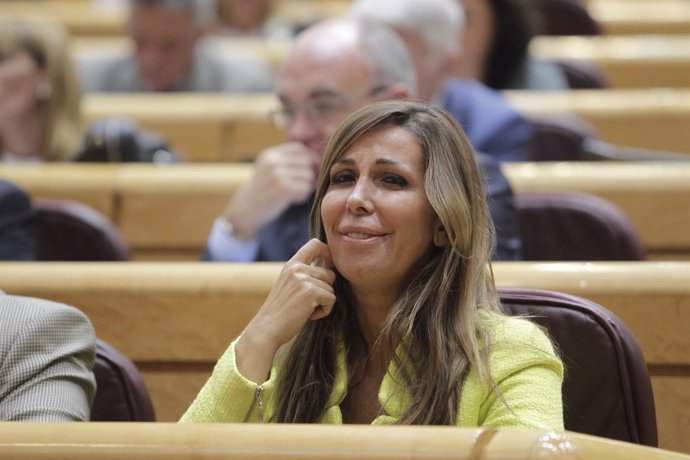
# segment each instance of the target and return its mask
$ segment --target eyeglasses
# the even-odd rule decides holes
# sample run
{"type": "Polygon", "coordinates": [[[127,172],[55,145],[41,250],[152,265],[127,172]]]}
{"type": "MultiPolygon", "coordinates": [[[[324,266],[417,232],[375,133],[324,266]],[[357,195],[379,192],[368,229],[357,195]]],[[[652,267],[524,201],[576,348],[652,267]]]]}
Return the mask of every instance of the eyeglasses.
{"type": "Polygon", "coordinates": [[[270,119],[275,126],[284,129],[290,126],[295,121],[300,109],[311,123],[323,123],[331,120],[352,104],[356,100],[362,97],[372,97],[378,95],[389,86],[385,84],[380,84],[369,89],[361,95],[350,96],[328,91],[315,96],[314,95],[313,100],[302,105],[290,105],[284,104],[278,109],[269,112],[270,119]]]}

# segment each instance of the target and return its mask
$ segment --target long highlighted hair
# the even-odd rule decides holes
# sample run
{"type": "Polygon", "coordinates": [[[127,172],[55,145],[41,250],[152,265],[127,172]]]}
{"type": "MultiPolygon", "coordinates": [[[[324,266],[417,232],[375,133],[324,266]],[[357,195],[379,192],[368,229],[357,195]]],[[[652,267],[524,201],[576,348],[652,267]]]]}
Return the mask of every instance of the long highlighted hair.
{"type": "MultiPolygon", "coordinates": [[[[422,148],[425,168],[425,188],[428,199],[446,231],[448,243],[436,250],[395,302],[378,341],[395,351],[392,357],[399,372],[392,377],[409,390],[411,400],[397,423],[404,424],[450,425],[456,423],[462,382],[470,368],[476,369],[482,380],[492,385],[488,361],[490,342],[488,327],[477,313],[481,309],[498,313],[500,308],[490,263],[495,241],[495,234],[486,201],[483,177],[472,147],[461,128],[445,110],[417,102],[392,100],[366,106],[347,118],[332,137],[326,151],[311,216],[311,232],[323,241],[327,240],[320,213],[321,203],[328,189],[330,167],[366,134],[385,127],[398,126],[412,134],[422,148]]],[[[358,328],[347,281],[338,275],[335,286],[337,301],[330,315],[322,320],[309,322],[288,346],[278,381],[276,410],[272,421],[300,423],[320,421],[333,386],[337,348],[344,345],[346,352],[364,343],[358,328]]]]}

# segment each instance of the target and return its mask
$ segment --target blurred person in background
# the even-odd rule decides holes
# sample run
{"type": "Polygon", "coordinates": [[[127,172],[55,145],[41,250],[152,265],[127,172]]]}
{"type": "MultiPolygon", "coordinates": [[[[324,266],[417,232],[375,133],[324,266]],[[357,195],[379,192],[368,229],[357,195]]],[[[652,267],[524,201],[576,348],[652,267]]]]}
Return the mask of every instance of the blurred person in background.
{"type": "Polygon", "coordinates": [[[7,261],[34,260],[36,256],[35,215],[30,198],[24,191],[7,181],[0,179],[0,260],[7,261]]]}
{"type": "Polygon", "coordinates": [[[406,43],[414,64],[417,77],[419,97],[426,101],[430,101],[444,108],[453,114],[467,132],[474,148],[498,161],[523,161],[527,158],[532,138],[532,124],[508,104],[501,94],[474,80],[454,78],[461,55],[460,39],[464,21],[463,11],[456,0],[355,0],[351,9],[351,15],[362,20],[382,23],[394,29],[406,43]]]}
{"type": "Polygon", "coordinates": [[[79,62],[79,72],[84,92],[246,92],[269,91],[272,86],[272,74],[270,65],[251,55],[230,55],[219,46],[204,39],[214,17],[213,2],[206,0],[131,0],[128,32],[133,44],[132,54],[92,57],[79,62]]]}
{"type": "Polygon", "coordinates": [[[68,161],[76,154],[82,141],[82,132],[80,114],[80,90],[67,50],[68,36],[61,24],[50,20],[37,19],[17,20],[0,19],[0,160],[5,163],[11,163],[68,161]]]}
{"type": "MultiPolygon", "coordinates": [[[[262,151],[257,157],[253,176],[235,192],[223,213],[215,222],[210,234],[204,258],[208,260],[241,262],[260,261],[287,261],[308,239],[308,217],[317,177],[326,145],[339,123],[355,110],[373,102],[389,99],[413,98],[417,95],[414,67],[404,43],[393,31],[381,24],[366,24],[353,20],[321,22],[307,29],[298,36],[277,77],[275,91],[281,106],[273,115],[274,121],[285,130],[287,141],[262,151]]],[[[500,260],[515,260],[520,258],[520,243],[516,212],[511,189],[497,162],[487,155],[478,154],[486,177],[486,188],[492,217],[497,228],[498,244],[495,256],[500,260]]],[[[480,151],[483,145],[475,142],[485,135],[486,127],[462,120],[469,138],[480,151]]],[[[482,107],[465,107],[468,119],[473,120],[472,111],[482,107]]],[[[491,134],[497,137],[505,135],[499,131],[491,134]]]]}
{"type": "Polygon", "coordinates": [[[464,7],[466,19],[461,41],[462,51],[461,64],[458,68],[458,75],[464,78],[476,79],[495,89],[559,90],[568,89],[568,82],[563,72],[556,63],[535,58],[529,55],[529,44],[538,31],[538,17],[532,0],[457,0],[464,7]]]}
{"type": "Polygon", "coordinates": [[[251,38],[285,40],[291,38],[294,34],[293,28],[286,22],[274,15],[274,0],[217,0],[217,34],[240,38],[251,38]]]}

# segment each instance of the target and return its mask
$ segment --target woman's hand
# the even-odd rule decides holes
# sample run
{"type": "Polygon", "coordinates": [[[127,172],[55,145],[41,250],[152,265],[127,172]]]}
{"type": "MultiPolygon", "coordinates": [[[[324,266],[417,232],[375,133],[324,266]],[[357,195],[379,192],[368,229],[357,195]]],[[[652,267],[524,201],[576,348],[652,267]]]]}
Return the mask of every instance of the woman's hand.
{"type": "Polygon", "coordinates": [[[268,375],[274,357],[279,347],[291,340],[304,326],[310,320],[317,320],[329,315],[336,300],[332,285],[336,277],[332,269],[332,262],[327,245],[317,239],[312,239],[303,246],[284,266],[265,302],[251,321],[236,344],[237,365],[240,373],[250,380],[260,383],[264,381],[268,375]]]}

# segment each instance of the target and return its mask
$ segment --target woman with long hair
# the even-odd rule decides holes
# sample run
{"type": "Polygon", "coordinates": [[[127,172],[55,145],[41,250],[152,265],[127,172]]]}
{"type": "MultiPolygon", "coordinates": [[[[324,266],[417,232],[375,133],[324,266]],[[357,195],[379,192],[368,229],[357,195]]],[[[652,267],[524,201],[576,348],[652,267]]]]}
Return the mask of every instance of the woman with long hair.
{"type": "Polygon", "coordinates": [[[0,19],[0,162],[69,161],[81,147],[83,133],[81,125],[80,106],[81,93],[75,72],[67,52],[68,36],[63,26],[56,21],[35,18],[22,20],[0,19]]]}
{"type": "Polygon", "coordinates": [[[563,367],[546,335],[530,321],[501,314],[490,263],[495,237],[474,152],[461,129],[446,111],[417,102],[387,101],[364,107],[350,116],[336,131],[327,148],[311,215],[313,238],[286,264],[263,306],[218,362],[211,377],[181,420],[187,422],[236,422],[245,421],[456,425],[563,429],[561,393],[563,367]]]}

